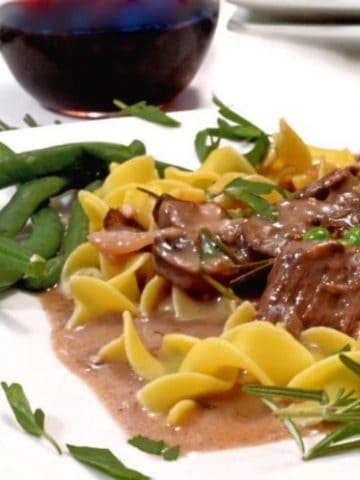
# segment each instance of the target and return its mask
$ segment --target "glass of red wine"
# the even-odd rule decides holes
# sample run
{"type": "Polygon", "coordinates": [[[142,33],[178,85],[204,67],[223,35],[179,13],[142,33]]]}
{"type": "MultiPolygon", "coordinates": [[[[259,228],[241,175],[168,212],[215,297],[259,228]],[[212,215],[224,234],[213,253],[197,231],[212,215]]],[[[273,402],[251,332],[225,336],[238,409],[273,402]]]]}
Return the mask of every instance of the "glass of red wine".
{"type": "Polygon", "coordinates": [[[113,99],[117,98],[128,104],[144,100],[152,104],[162,105],[168,102],[187,86],[199,68],[211,41],[217,21],[219,6],[219,0],[18,0],[7,2],[0,7],[0,47],[4,58],[15,77],[25,90],[37,99],[44,107],[61,113],[75,116],[92,117],[107,115],[114,111],[113,99]]]}

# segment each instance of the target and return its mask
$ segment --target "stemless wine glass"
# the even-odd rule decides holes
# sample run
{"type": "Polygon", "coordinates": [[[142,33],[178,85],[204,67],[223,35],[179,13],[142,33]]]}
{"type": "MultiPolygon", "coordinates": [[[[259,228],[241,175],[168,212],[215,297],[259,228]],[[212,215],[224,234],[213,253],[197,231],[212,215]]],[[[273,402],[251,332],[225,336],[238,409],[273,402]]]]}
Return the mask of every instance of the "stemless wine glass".
{"type": "Polygon", "coordinates": [[[166,103],[187,86],[197,71],[207,50],[215,29],[219,7],[219,0],[18,0],[9,1],[0,7],[0,43],[2,54],[18,82],[46,108],[68,115],[90,117],[100,116],[114,111],[113,99],[117,98],[129,104],[142,100],[159,105],[166,103]]]}

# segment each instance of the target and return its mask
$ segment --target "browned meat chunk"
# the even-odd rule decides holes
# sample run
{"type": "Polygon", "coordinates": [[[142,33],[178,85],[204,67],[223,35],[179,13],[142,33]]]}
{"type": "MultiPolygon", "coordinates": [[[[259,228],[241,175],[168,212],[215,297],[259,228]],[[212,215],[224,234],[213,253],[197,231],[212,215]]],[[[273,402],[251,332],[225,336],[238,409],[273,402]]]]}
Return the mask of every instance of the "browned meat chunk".
{"type": "Polygon", "coordinates": [[[258,314],[260,319],[269,321],[273,323],[282,322],[289,330],[295,334],[308,327],[321,325],[331,327],[351,335],[358,331],[360,319],[360,249],[346,247],[335,241],[325,242],[291,242],[283,250],[276,260],[268,279],[268,283],[258,305],[258,314]]]}
{"type": "MultiPolygon", "coordinates": [[[[207,292],[211,289],[208,283],[204,281],[200,273],[200,231],[204,224],[199,224],[197,229],[187,229],[180,233],[176,232],[165,233],[155,239],[153,247],[154,262],[156,271],[175,285],[186,290],[192,290],[198,292],[207,292]]],[[[222,220],[212,226],[212,230],[233,254],[239,264],[250,261],[250,254],[247,248],[241,231],[243,222],[238,220],[222,220]]],[[[205,261],[202,266],[203,272],[221,282],[227,283],[238,274],[238,269],[235,263],[226,255],[220,255],[205,261]]]]}
{"type": "Polygon", "coordinates": [[[227,218],[226,214],[222,208],[216,204],[211,202],[207,203],[199,203],[188,201],[179,200],[169,195],[162,195],[156,204],[153,213],[154,219],[159,228],[175,227],[191,229],[193,227],[197,227],[211,224],[227,218]]]}

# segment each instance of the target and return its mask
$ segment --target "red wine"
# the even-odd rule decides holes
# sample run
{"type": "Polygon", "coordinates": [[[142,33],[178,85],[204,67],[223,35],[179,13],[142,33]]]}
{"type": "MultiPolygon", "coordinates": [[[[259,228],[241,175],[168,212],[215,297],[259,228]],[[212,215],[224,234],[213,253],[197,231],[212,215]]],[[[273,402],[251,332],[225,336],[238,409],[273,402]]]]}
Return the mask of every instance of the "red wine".
{"type": "Polygon", "coordinates": [[[91,112],[109,112],[114,110],[112,99],[118,98],[129,104],[142,100],[155,104],[162,104],[170,100],[188,84],[198,69],[208,47],[215,28],[218,11],[218,2],[214,0],[25,0],[6,3],[0,7],[0,47],[6,62],[21,85],[47,108],[70,113],[91,112]]]}

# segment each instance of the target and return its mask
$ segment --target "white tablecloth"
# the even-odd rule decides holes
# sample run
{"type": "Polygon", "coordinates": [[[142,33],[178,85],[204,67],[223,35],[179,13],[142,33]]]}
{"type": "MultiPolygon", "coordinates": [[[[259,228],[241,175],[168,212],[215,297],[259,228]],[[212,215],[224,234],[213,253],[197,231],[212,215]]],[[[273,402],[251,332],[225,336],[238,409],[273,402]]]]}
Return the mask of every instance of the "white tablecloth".
{"type": "MultiPolygon", "coordinates": [[[[226,24],[235,8],[223,2],[222,7],[221,20],[211,49],[201,69],[187,90],[178,96],[172,104],[172,110],[190,109],[210,106],[213,91],[224,100],[236,106],[245,114],[273,111],[275,116],[283,115],[287,117],[302,118],[305,125],[326,121],[334,130],[334,136],[338,128],[345,128],[351,123],[353,127],[355,122],[360,125],[360,73],[359,58],[329,50],[295,44],[254,35],[233,33],[226,30],[226,24]]],[[[45,110],[18,86],[4,62],[0,59],[0,119],[16,126],[22,125],[22,118],[25,113],[30,113],[42,124],[52,123],[55,117],[54,113],[45,110]]],[[[64,122],[72,119],[62,118],[64,122]]]]}

